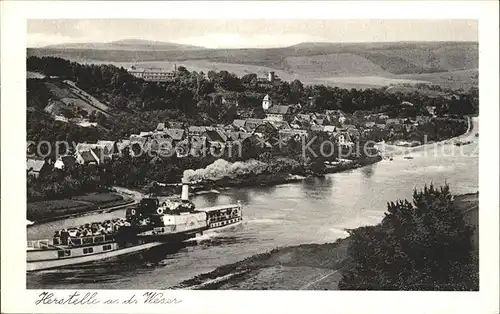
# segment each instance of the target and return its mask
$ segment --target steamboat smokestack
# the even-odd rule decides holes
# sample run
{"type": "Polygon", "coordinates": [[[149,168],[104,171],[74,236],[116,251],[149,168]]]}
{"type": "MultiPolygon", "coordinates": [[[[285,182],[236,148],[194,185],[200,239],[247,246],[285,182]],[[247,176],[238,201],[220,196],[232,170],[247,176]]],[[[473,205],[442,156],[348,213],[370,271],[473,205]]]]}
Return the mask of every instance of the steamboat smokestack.
{"type": "Polygon", "coordinates": [[[187,181],[183,180],[182,183],[182,187],[181,200],[186,201],[190,200],[189,199],[189,183],[187,181]]]}

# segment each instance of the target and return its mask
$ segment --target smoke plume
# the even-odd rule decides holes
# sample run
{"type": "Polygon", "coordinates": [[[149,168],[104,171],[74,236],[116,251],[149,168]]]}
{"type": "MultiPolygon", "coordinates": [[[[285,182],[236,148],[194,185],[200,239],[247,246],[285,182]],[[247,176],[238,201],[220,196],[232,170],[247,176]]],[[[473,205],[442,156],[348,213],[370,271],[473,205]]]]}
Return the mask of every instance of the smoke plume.
{"type": "Polygon", "coordinates": [[[205,168],[195,170],[189,169],[184,171],[183,176],[183,182],[192,182],[202,180],[219,180],[226,176],[233,178],[251,173],[256,174],[260,174],[267,168],[267,164],[253,159],[248,160],[244,162],[238,162],[232,163],[222,159],[219,159],[214,162],[205,168]]]}

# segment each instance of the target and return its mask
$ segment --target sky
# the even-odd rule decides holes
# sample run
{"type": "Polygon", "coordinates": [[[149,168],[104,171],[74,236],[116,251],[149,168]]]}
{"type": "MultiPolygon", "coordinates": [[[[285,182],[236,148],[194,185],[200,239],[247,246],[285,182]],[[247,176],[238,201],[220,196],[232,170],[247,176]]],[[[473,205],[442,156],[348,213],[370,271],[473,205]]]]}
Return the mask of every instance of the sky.
{"type": "Polygon", "coordinates": [[[305,19],[283,20],[179,20],[149,20],[127,19],[85,20],[72,20],[28,20],[28,28],[27,41],[28,47],[41,47],[49,45],[68,43],[99,43],[125,39],[139,39],[169,42],[214,48],[260,48],[283,47],[305,42],[386,42],[409,41],[478,41],[478,22],[474,20],[309,20],[305,19]]]}

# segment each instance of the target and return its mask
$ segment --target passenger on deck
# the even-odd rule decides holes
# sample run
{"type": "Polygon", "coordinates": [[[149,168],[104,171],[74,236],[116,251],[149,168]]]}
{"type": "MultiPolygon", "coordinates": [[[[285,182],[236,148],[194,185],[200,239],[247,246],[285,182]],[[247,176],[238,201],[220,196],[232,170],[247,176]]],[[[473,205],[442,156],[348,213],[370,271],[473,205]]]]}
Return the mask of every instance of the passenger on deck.
{"type": "Polygon", "coordinates": [[[67,230],[66,229],[62,229],[61,234],[61,242],[63,245],[67,245],[68,243],[69,234],[67,230]]]}

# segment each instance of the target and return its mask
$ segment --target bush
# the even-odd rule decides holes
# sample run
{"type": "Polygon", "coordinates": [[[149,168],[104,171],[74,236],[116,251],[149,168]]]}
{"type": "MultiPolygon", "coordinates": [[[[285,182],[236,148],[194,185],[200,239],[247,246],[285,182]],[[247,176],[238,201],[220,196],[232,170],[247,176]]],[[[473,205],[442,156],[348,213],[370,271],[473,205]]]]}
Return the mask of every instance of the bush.
{"type": "Polygon", "coordinates": [[[353,261],[353,267],[344,272],[338,288],[344,290],[478,290],[478,277],[474,270],[474,258],[472,254],[473,249],[471,239],[473,228],[466,226],[462,212],[453,205],[448,185],[437,189],[432,186],[421,191],[414,191],[413,204],[406,200],[389,203],[385,218],[380,225],[372,227],[364,227],[349,231],[351,240],[348,250],[348,257],[353,261]]]}

